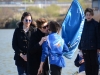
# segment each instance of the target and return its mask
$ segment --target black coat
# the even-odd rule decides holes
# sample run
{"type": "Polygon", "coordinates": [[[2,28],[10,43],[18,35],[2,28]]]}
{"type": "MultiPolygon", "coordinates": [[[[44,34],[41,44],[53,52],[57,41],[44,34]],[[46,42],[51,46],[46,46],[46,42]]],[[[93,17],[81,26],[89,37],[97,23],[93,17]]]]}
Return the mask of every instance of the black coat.
{"type": "Polygon", "coordinates": [[[23,25],[19,24],[19,27],[16,28],[13,35],[12,44],[12,48],[14,49],[15,53],[14,57],[15,63],[17,66],[26,67],[27,66],[27,62],[23,60],[20,56],[20,52],[21,53],[25,54],[23,55],[27,54],[27,51],[29,44],[30,37],[33,31],[34,32],[35,31],[35,27],[31,26],[30,27],[27,33],[25,33],[23,29],[23,25]]]}
{"type": "MultiPolygon", "coordinates": [[[[40,65],[42,52],[42,46],[39,45],[39,40],[40,42],[41,38],[45,36],[44,32],[43,34],[38,28],[37,31],[32,34],[30,41],[28,53],[28,65],[29,63],[28,68],[30,75],[37,75],[38,70],[40,65]]],[[[48,59],[46,59],[43,69],[44,69],[44,72],[48,71],[49,67],[48,66],[48,59]]],[[[48,74],[43,74],[46,75],[48,74]]]]}
{"type": "Polygon", "coordinates": [[[98,32],[99,32],[98,29],[98,22],[93,19],[90,21],[86,21],[85,19],[85,22],[82,34],[81,39],[79,45],[78,49],[79,48],[81,50],[95,50],[100,49],[100,36],[98,32]]]}

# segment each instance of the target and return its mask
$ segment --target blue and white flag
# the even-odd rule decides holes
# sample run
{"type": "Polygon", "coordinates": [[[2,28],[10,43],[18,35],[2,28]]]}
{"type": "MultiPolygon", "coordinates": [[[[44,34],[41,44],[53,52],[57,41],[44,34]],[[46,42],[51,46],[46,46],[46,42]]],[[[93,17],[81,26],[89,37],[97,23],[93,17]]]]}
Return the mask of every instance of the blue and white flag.
{"type": "Polygon", "coordinates": [[[85,19],[84,12],[79,2],[77,1],[79,0],[73,0],[73,1],[68,11],[62,24],[62,30],[61,34],[63,38],[65,41],[65,42],[69,47],[69,52],[68,53],[64,53],[64,57],[65,56],[68,58],[72,58],[72,57],[74,53],[77,48],[80,41],[83,28],[85,19]]]}

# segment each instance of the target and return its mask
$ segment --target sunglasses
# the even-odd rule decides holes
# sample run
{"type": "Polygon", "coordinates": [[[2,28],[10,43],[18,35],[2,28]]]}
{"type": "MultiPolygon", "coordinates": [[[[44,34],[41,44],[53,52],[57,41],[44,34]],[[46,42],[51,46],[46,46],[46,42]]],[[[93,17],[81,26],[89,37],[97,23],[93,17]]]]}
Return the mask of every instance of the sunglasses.
{"type": "Polygon", "coordinates": [[[44,26],[41,28],[45,29],[48,28],[48,25],[44,26]]]}
{"type": "Polygon", "coordinates": [[[32,20],[24,19],[25,22],[32,22],[32,20]]]}

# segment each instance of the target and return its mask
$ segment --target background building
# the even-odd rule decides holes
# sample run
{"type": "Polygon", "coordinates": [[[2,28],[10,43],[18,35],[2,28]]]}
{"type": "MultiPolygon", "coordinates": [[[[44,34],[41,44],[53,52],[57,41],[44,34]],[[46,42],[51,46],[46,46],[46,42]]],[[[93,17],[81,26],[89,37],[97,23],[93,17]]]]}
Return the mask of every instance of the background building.
{"type": "Polygon", "coordinates": [[[92,8],[96,11],[98,11],[99,10],[100,12],[100,0],[92,0],[92,8]]]}
{"type": "Polygon", "coordinates": [[[92,0],[92,7],[94,10],[94,17],[96,20],[100,22],[100,0],[92,0]]]}

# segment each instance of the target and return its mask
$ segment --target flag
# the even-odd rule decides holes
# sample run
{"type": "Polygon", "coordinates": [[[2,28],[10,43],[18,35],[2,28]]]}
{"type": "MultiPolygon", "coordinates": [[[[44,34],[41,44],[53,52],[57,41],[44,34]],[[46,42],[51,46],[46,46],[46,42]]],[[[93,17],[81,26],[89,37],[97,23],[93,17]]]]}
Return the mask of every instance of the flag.
{"type": "Polygon", "coordinates": [[[76,51],[81,38],[82,31],[84,26],[85,16],[84,17],[84,12],[79,2],[77,1],[79,0],[73,0],[73,1],[64,19],[62,25],[62,29],[61,34],[66,44],[66,46],[67,44],[69,48],[69,52],[68,53],[64,53],[64,56],[68,58],[72,58],[73,55],[75,51],[76,51]]]}

